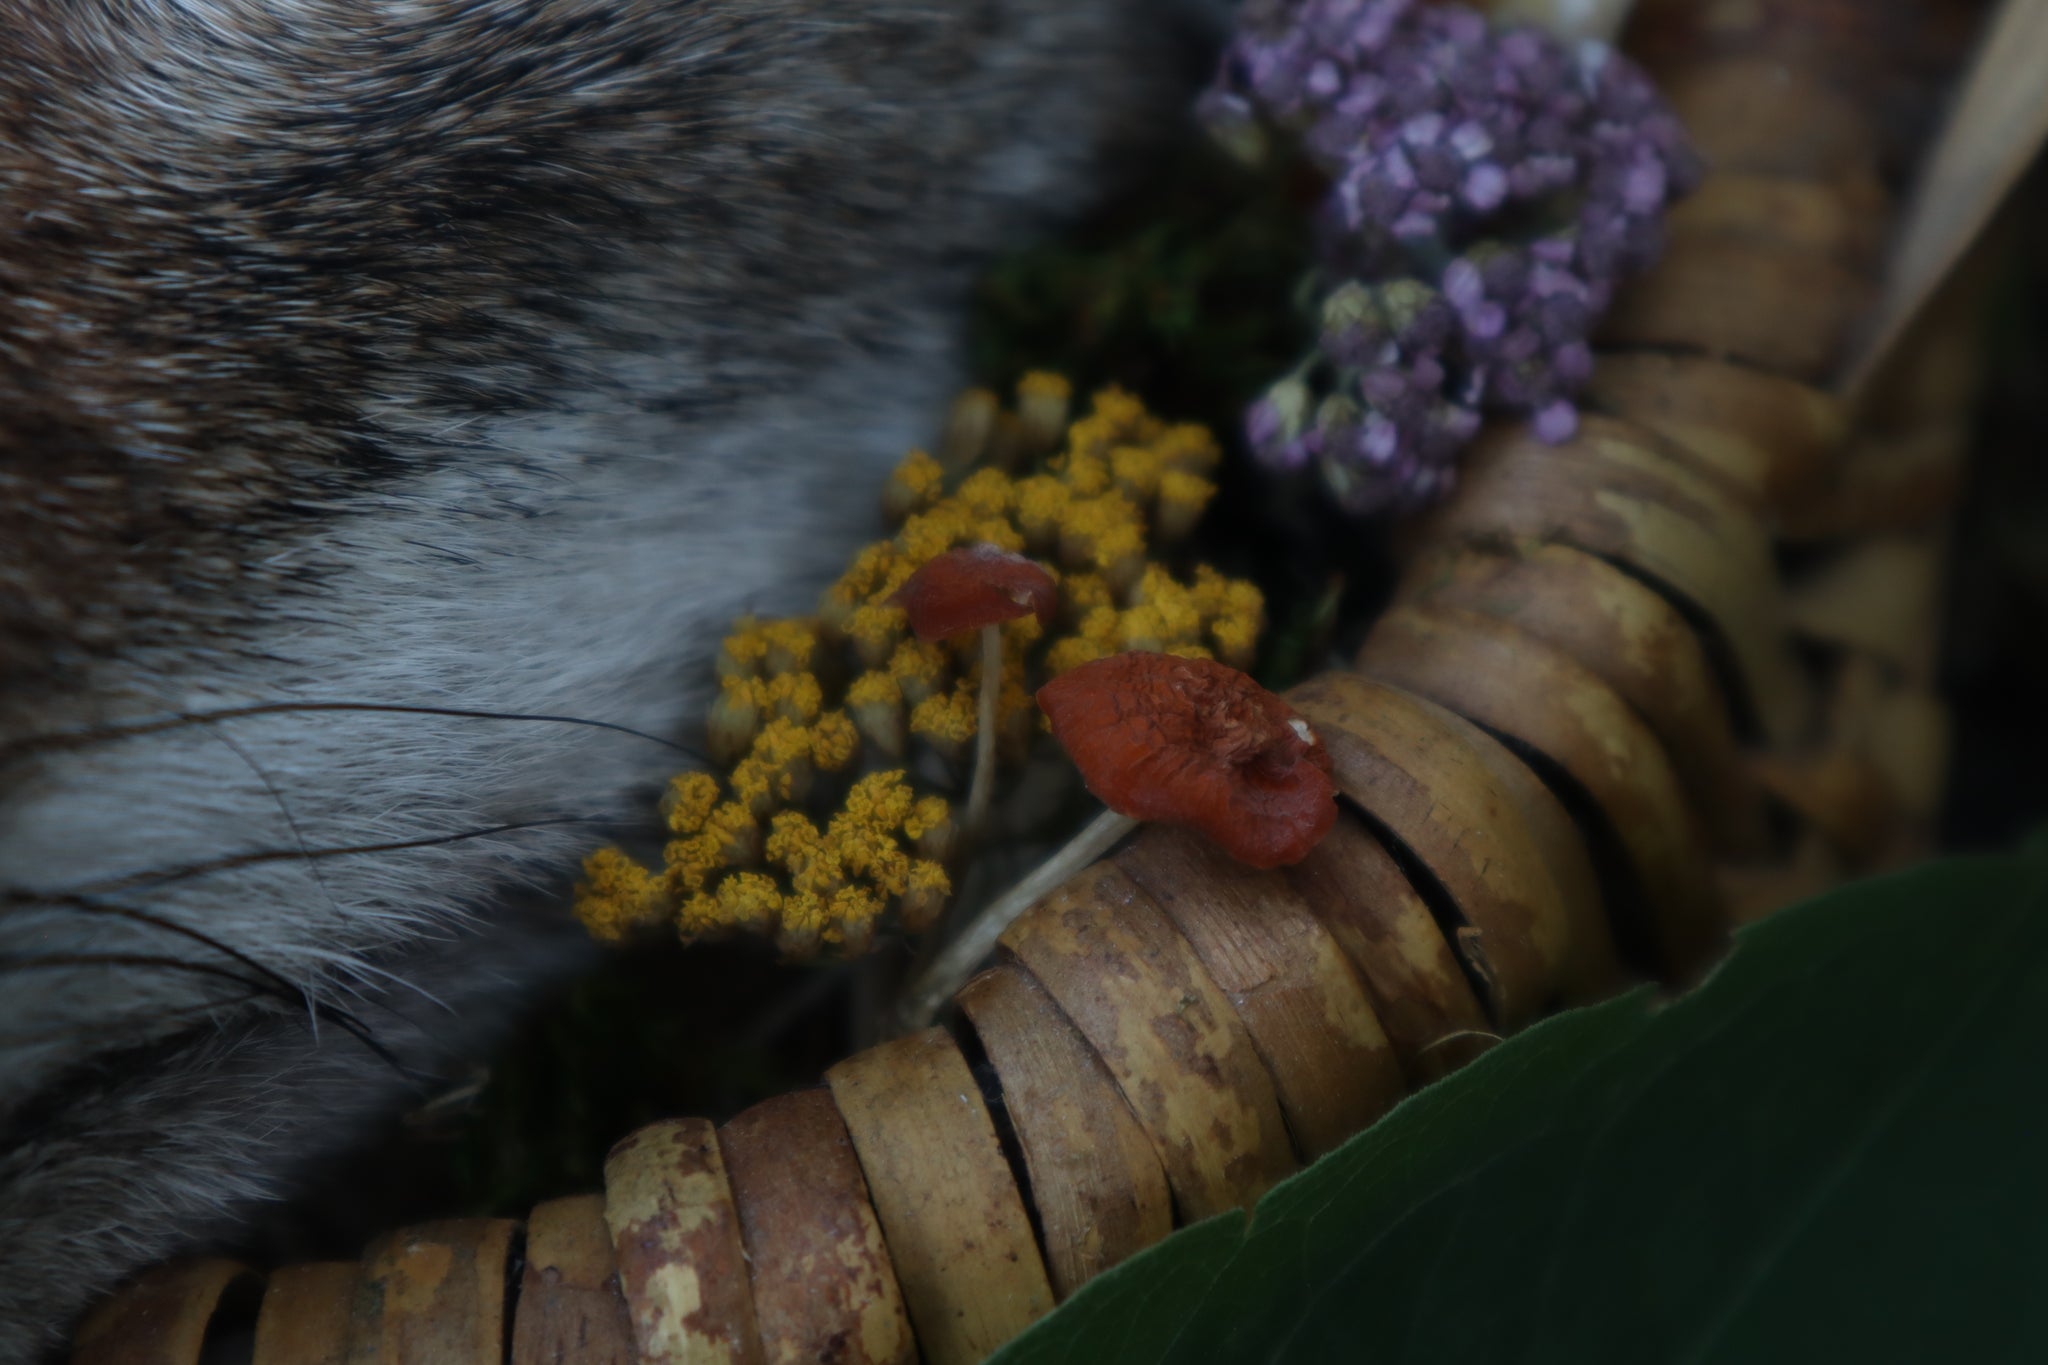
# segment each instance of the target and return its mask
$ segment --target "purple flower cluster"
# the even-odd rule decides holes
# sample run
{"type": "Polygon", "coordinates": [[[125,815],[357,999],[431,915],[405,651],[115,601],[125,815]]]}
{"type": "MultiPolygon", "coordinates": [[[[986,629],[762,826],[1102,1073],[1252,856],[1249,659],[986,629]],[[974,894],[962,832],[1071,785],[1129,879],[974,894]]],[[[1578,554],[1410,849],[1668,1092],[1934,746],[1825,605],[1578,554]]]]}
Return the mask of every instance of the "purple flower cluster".
{"type": "Polygon", "coordinates": [[[1572,398],[1591,372],[1590,333],[1622,276],[1651,264],[1660,250],[1663,207],[1695,182],[1700,168],[1679,124],[1641,70],[1600,43],[1572,47],[1534,28],[1493,28],[1473,10],[1406,0],[1248,0],[1217,84],[1203,97],[1204,120],[1231,146],[1256,146],[1262,123],[1294,131],[1331,184],[1322,212],[1325,289],[1319,346],[1294,375],[1275,386],[1248,413],[1248,436],[1262,461],[1288,470],[1314,463],[1345,506],[1359,512],[1422,505],[1449,487],[1456,453],[1476,432],[1481,408],[1529,414],[1543,440],[1564,441],[1577,427],[1572,398]]]}

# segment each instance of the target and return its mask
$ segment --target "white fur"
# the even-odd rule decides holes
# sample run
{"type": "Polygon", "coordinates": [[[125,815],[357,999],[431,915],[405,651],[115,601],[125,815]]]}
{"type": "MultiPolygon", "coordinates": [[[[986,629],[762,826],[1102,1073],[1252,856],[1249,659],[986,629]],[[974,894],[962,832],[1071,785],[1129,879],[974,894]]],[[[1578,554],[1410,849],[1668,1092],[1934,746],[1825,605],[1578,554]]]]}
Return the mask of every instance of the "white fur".
{"type": "MultiPolygon", "coordinates": [[[[948,381],[945,361],[930,352],[853,365],[705,431],[620,413],[480,426],[468,457],[337,519],[293,555],[324,574],[318,594],[288,604],[255,642],[268,657],[227,661],[196,686],[179,672],[151,680],[105,722],[288,701],[355,701],[588,717],[687,740],[706,697],[708,652],[741,611],[802,612],[874,524],[871,510],[885,469],[927,434],[948,381]]],[[[85,891],[113,880],[249,852],[386,843],[565,815],[589,820],[428,848],[265,863],[105,895],[192,926],[252,954],[315,997],[334,999],[364,981],[376,954],[488,911],[508,872],[558,890],[611,824],[644,816],[654,783],[689,760],[644,739],[559,724],[314,711],[226,720],[50,754],[0,813],[0,883],[50,893],[85,891]]],[[[207,951],[153,929],[59,907],[0,919],[0,951],[164,951],[205,960],[207,951]]],[[[1,1024],[111,1026],[98,968],[37,972],[0,1001],[1,1024]]],[[[119,1010],[121,1028],[146,1037],[153,1021],[233,989],[219,981],[159,972],[119,1010]]],[[[0,1069],[10,1097],[44,1080],[33,1047],[0,1069]]]]}

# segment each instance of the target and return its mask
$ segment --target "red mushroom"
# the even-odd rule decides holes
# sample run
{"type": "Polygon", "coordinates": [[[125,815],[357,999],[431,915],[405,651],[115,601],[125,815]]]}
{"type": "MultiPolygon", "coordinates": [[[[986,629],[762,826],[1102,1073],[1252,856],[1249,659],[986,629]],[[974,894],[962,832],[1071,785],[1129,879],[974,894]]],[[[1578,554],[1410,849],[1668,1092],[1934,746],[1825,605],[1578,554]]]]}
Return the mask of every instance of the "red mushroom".
{"type": "Polygon", "coordinates": [[[1329,832],[1337,819],[1330,757],[1306,721],[1278,697],[1235,669],[1211,661],[1132,651],[1078,667],[1040,688],[1036,699],[1090,789],[1109,807],[1052,857],[978,913],[918,976],[904,996],[903,1022],[921,1027],[967,978],[1017,916],[1121,840],[1142,819],[1190,825],[1237,859],[1262,870],[1299,862],[1329,832]]]}
{"type": "Polygon", "coordinates": [[[1281,699],[1239,671],[1213,661],[1131,651],[1082,665],[1047,684],[1036,694],[1056,737],[1077,765],[1088,788],[1113,810],[1136,819],[1190,825],[1243,863],[1262,869],[1297,863],[1328,833],[1337,818],[1329,756],[1306,722],[1281,699]]]}
{"type": "Polygon", "coordinates": [[[1052,625],[1058,601],[1054,579],[1036,562],[987,543],[951,549],[924,563],[890,599],[905,610],[910,628],[920,640],[935,641],[975,629],[985,629],[1027,614],[1036,614],[1042,626],[1052,625]]]}
{"type": "Polygon", "coordinates": [[[976,755],[964,823],[969,831],[979,830],[985,818],[993,784],[995,722],[1002,668],[1001,622],[1034,613],[1042,626],[1052,625],[1057,599],[1054,579],[1032,560],[985,543],[952,549],[930,560],[913,573],[890,600],[904,608],[911,629],[921,641],[934,641],[975,629],[982,630],[983,656],[982,682],[977,707],[976,755]]]}

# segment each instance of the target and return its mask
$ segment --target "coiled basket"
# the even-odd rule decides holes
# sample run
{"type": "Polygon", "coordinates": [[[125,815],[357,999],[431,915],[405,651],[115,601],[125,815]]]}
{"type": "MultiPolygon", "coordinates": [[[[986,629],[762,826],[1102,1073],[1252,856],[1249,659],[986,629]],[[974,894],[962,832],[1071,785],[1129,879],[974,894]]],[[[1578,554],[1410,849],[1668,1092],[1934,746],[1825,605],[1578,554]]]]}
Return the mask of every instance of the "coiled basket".
{"type": "Polygon", "coordinates": [[[1398,595],[1354,663],[1290,694],[1330,746],[1345,804],[1336,832],[1298,868],[1254,873],[1174,830],[1149,829],[1039,903],[1004,936],[1000,961],[960,992],[947,1022],[846,1058],[816,1088],[772,1099],[727,1122],[679,1118],[627,1135],[609,1156],[603,1192],[541,1204],[524,1220],[447,1220],[389,1232],[353,1261],[259,1271],[217,1258],[160,1266],[98,1308],[75,1339],[78,1365],[195,1365],[213,1327],[253,1323],[255,1365],[600,1365],[605,1362],[976,1362],[1097,1274],[1187,1222],[1242,1205],[1511,1030],[1647,975],[1680,988],[1712,962],[1731,926],[1843,877],[1921,853],[1944,769],[1945,716],[1930,688],[1941,560],[1977,368],[1967,290],[1927,317],[1855,425],[1826,386],[1876,289],[1885,234],[1886,79],[1863,6],[1749,3],[1648,6],[1636,46],[1693,130],[1713,172],[1673,217],[1665,262],[1623,299],[1608,325],[1581,432],[1563,448],[1499,427],[1472,454],[1455,497],[1407,538],[1398,595]]]}

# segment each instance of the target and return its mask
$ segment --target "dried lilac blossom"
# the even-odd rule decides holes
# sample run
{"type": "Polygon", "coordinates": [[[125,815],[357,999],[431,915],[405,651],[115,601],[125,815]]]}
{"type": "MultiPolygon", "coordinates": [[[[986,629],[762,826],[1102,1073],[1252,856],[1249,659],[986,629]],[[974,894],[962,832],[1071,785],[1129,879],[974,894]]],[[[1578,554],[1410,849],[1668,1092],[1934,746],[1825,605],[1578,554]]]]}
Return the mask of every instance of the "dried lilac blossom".
{"type": "Polygon", "coordinates": [[[1598,42],[1569,45],[1533,27],[1493,28],[1474,10],[1408,0],[1248,0],[1216,83],[1201,101],[1203,120],[1236,153],[1260,155],[1268,125],[1293,132],[1330,184],[1320,215],[1322,306],[1319,344],[1295,373],[1277,384],[1247,412],[1247,434],[1260,460],[1282,471],[1315,466],[1344,506],[1358,512],[1422,505],[1450,487],[1457,452],[1477,430],[1481,409],[1526,414],[1542,440],[1565,441],[1577,427],[1573,399],[1591,372],[1590,334],[1621,278],[1655,261],[1665,205],[1696,182],[1700,167],[1678,122],[1640,69],[1598,42]]]}

